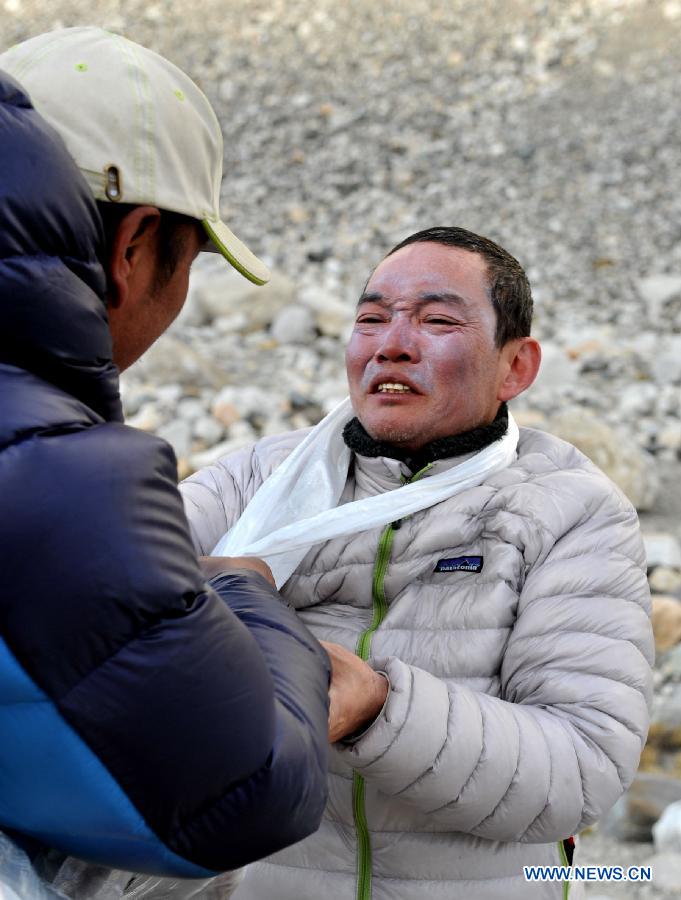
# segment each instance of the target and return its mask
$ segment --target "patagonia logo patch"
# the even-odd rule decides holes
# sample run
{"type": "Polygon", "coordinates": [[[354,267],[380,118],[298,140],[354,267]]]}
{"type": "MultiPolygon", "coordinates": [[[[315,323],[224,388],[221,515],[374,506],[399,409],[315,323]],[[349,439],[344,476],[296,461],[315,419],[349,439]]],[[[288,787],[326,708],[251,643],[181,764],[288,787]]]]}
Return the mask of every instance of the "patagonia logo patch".
{"type": "Polygon", "coordinates": [[[483,556],[462,556],[460,557],[440,559],[437,563],[434,570],[436,572],[450,572],[461,571],[477,573],[481,572],[483,567],[483,556]]]}

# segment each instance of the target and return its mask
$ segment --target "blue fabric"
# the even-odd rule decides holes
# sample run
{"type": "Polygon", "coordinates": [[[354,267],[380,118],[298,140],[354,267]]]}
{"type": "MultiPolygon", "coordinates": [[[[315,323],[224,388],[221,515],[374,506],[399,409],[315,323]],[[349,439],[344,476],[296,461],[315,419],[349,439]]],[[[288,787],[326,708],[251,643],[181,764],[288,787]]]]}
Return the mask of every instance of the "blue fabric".
{"type": "Polygon", "coordinates": [[[0,74],[0,608],[0,826],[102,865],[179,877],[236,868],[304,837],[318,827],[326,797],[328,658],[270,585],[252,572],[232,573],[207,587],[198,568],[176,484],[176,464],[171,448],[163,441],[124,426],[106,313],[101,221],[89,191],[58,137],[36,114],[18,84],[0,74]]]}
{"type": "Polygon", "coordinates": [[[27,832],[48,846],[59,844],[62,850],[73,855],[130,870],[171,869],[182,877],[208,877],[217,873],[193,865],[171,853],[147,827],[130,801],[99,760],[58,713],[50,699],[23,672],[4,642],[0,638],[0,734],[4,735],[0,747],[0,822],[11,828],[23,828],[26,832],[27,809],[41,808],[39,830],[27,832]],[[83,820],[88,820],[90,829],[86,834],[82,830],[83,820]],[[70,798],[69,804],[63,803],[66,796],[70,798]]]}

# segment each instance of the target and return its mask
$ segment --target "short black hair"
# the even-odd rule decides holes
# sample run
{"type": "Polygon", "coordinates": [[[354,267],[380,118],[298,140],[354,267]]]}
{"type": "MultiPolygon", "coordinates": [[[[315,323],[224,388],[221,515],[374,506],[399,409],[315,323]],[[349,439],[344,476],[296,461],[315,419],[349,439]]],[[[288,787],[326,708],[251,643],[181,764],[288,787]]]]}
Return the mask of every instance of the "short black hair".
{"type": "Polygon", "coordinates": [[[424,230],[411,235],[391,249],[387,257],[409,244],[420,242],[432,242],[464,249],[482,256],[486,263],[489,295],[497,317],[495,336],[496,346],[501,347],[511,340],[529,335],[531,329],[533,302],[529,281],[520,263],[510,254],[492,240],[459,227],[447,227],[441,226],[424,230]]]}
{"type": "MultiPolygon", "coordinates": [[[[157,291],[163,289],[171,279],[182,255],[187,225],[202,229],[200,221],[190,216],[166,210],[160,210],[161,215],[158,232],[158,252],[156,286],[157,291]]],[[[116,203],[97,200],[97,205],[104,228],[104,251],[105,257],[102,261],[107,271],[116,232],[123,218],[135,208],[135,204],[116,203]]]]}

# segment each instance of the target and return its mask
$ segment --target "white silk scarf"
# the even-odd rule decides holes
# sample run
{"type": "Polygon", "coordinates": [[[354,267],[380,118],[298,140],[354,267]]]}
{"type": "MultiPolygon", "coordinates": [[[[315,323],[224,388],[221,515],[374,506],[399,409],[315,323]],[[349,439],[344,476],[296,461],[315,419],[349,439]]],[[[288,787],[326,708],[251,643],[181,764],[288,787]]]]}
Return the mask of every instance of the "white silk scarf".
{"type": "Polygon", "coordinates": [[[347,479],[351,453],[342,436],[344,426],[355,414],[347,398],[317,424],[301,443],[260,487],[237,522],[220,540],[212,551],[212,556],[255,556],[264,559],[270,566],[278,588],[282,587],[313,545],[341,536],[369,530],[389,523],[436,504],[469,488],[480,484],[492,474],[508,466],[515,457],[519,434],[516,423],[510,414],[507,434],[464,461],[440,473],[388,492],[337,506],[347,479]]]}

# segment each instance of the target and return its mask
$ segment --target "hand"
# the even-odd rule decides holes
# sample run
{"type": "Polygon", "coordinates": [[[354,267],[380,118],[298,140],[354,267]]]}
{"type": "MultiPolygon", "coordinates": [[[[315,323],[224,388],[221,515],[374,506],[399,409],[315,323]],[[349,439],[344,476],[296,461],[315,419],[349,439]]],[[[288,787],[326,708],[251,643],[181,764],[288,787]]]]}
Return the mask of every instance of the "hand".
{"type": "Polygon", "coordinates": [[[198,559],[204,578],[208,580],[234,569],[247,569],[252,570],[263,576],[272,586],[276,587],[273,575],[268,565],[262,560],[256,557],[210,557],[202,556],[198,559]]]}
{"type": "Polygon", "coordinates": [[[341,645],[322,641],[321,643],[329,655],[332,667],[332,677],[329,692],[330,705],[329,714],[329,742],[333,743],[367,726],[378,716],[387,698],[389,683],[386,677],[376,672],[364,661],[341,645]]]}

